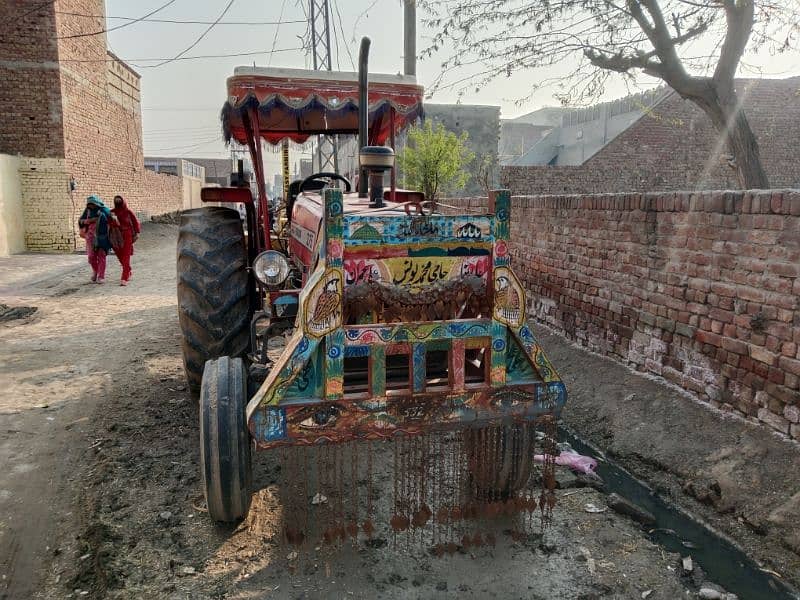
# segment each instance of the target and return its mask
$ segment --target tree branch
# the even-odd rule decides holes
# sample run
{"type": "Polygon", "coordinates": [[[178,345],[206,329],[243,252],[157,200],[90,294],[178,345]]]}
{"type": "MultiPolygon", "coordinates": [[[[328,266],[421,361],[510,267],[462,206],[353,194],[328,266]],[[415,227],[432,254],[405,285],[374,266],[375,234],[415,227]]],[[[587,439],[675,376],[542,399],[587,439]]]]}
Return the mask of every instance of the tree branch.
{"type": "Polygon", "coordinates": [[[724,81],[731,85],[738,65],[745,49],[751,33],[754,21],[754,0],[725,0],[724,5],[727,27],[725,38],[722,47],[719,60],[713,76],[714,80],[718,82],[724,81]]]}

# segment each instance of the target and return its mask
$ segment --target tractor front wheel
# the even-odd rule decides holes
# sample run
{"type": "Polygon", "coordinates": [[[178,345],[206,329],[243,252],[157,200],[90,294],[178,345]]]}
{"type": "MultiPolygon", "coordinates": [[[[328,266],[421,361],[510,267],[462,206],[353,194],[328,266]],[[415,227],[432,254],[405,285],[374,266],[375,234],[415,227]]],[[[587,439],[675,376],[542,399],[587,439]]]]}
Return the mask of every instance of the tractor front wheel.
{"type": "Polygon", "coordinates": [[[204,492],[210,517],[218,522],[234,522],[245,517],[249,509],[251,498],[251,463],[250,440],[245,414],[247,377],[243,361],[239,358],[223,357],[206,362],[203,374],[200,397],[200,457],[204,492]]]}

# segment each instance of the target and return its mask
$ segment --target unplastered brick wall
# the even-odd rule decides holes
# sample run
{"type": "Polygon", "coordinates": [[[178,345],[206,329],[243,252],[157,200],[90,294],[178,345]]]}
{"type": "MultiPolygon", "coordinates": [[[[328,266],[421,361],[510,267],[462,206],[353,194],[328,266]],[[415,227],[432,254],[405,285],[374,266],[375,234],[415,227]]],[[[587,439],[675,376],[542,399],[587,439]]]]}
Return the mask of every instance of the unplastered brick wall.
{"type": "Polygon", "coordinates": [[[54,2],[47,3],[30,0],[4,0],[0,5],[0,102],[0,153],[49,158],[63,157],[64,148],[61,104],[58,44],[54,36],[56,14],[54,2]]]}
{"type": "Polygon", "coordinates": [[[76,240],[75,231],[70,223],[76,222],[83,208],[82,201],[69,194],[69,177],[64,159],[20,158],[19,178],[22,198],[25,228],[25,241],[27,249],[33,251],[69,251],[75,249],[76,240]]]}
{"type": "MultiPolygon", "coordinates": [[[[579,166],[502,167],[500,177],[501,185],[510,188],[514,194],[585,194],[639,191],[644,192],[686,190],[726,189],[738,187],[735,173],[726,160],[727,150],[705,114],[697,106],[673,93],[579,166]]],[[[800,134],[800,77],[783,79],[737,80],[737,89],[743,101],[744,111],[758,140],[762,161],[772,187],[800,188],[800,147],[796,142],[800,134]]]]}
{"type": "MultiPolygon", "coordinates": [[[[759,421],[800,440],[800,190],[551,196],[514,196],[512,202],[512,265],[527,289],[529,314],[587,348],[618,359],[642,371],[661,376],[711,404],[759,421]]],[[[486,209],[486,198],[445,200],[460,209],[486,209]]]]}

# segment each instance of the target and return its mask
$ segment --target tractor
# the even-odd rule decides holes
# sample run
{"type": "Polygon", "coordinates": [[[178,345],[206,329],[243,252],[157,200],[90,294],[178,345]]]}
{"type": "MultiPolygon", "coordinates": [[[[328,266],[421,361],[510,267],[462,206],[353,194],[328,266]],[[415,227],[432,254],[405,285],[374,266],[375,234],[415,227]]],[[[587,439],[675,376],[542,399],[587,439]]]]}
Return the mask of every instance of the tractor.
{"type": "MultiPolygon", "coordinates": [[[[528,434],[529,423],[554,423],[566,399],[565,387],[526,323],[525,290],[512,269],[510,253],[511,204],[508,190],[493,191],[484,214],[463,214],[426,199],[421,192],[396,189],[394,144],[397,133],[423,117],[422,89],[411,76],[367,74],[369,39],[362,40],[358,74],[241,66],[227,82],[228,99],[221,114],[225,139],[248,147],[255,173],[252,186],[239,170],[228,187],[202,189],[202,201],[216,204],[182,213],[178,242],[178,299],[184,363],[190,389],[199,395],[201,473],[209,515],[217,522],[234,522],[247,516],[252,495],[251,452],[409,438],[440,432],[460,432],[465,463],[473,489],[488,491],[493,501],[483,505],[484,512],[529,509],[538,501],[514,496],[530,480],[533,469],[533,444],[548,436],[528,434]],[[316,173],[290,185],[285,203],[271,209],[266,195],[261,143],[303,142],[316,135],[358,135],[360,172],[356,183],[337,173],[316,173]],[[273,361],[267,356],[267,342],[281,330],[288,330],[283,353],[273,361]],[[246,235],[239,213],[230,203],[242,203],[246,209],[246,235]]],[[[415,512],[391,518],[396,530],[433,518],[431,509],[420,504],[415,512]]],[[[554,503],[552,472],[542,472],[541,508],[554,503]]],[[[454,508],[443,519],[465,512],[454,508]]]]}

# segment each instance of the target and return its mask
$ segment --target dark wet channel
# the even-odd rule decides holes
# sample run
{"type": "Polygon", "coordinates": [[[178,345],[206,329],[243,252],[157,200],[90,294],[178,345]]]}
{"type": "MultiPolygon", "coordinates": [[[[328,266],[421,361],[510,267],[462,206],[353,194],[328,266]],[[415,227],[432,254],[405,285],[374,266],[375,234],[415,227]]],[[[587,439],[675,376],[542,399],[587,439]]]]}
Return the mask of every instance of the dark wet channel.
{"type": "Polygon", "coordinates": [[[647,528],[651,539],[668,551],[678,553],[683,557],[691,556],[693,562],[701,567],[709,581],[716,583],[743,600],[799,600],[800,595],[780,579],[765,572],[737,546],[693,518],[689,514],[662,498],[620,466],[609,460],[596,448],[576,436],[565,428],[560,428],[559,435],[560,441],[567,441],[576,452],[598,458],[597,474],[605,481],[608,493],[615,492],[655,515],[656,525],[647,528]]]}

